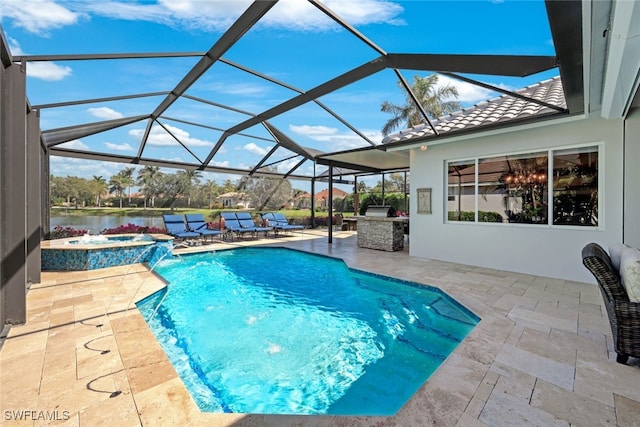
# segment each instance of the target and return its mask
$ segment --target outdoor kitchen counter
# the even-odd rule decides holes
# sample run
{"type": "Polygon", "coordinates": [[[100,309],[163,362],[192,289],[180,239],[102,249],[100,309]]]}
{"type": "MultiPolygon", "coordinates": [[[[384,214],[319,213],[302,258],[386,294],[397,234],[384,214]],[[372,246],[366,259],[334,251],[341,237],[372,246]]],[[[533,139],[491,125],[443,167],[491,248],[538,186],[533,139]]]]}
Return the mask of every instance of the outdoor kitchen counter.
{"type": "Polygon", "coordinates": [[[404,235],[405,225],[410,219],[406,217],[373,217],[366,216],[362,217],[358,217],[357,228],[357,241],[358,247],[375,249],[389,251],[398,251],[404,249],[404,235]]]}

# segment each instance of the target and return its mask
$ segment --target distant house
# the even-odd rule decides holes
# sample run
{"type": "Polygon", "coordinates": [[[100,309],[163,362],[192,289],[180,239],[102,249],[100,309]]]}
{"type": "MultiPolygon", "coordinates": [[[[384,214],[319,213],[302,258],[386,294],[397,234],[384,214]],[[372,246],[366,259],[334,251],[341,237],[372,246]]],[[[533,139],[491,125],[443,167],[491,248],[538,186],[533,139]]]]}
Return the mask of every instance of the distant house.
{"type": "Polygon", "coordinates": [[[250,206],[250,202],[247,194],[239,192],[229,192],[218,196],[216,199],[223,207],[228,208],[237,209],[235,208],[248,209],[250,206]]]}
{"type": "MultiPolygon", "coordinates": [[[[315,194],[315,208],[328,208],[329,191],[327,189],[315,194]]],[[[296,197],[294,204],[299,208],[307,209],[311,207],[311,195],[308,193],[303,193],[296,197]]],[[[348,194],[348,193],[338,188],[333,188],[333,200],[345,198],[348,194]]]]}

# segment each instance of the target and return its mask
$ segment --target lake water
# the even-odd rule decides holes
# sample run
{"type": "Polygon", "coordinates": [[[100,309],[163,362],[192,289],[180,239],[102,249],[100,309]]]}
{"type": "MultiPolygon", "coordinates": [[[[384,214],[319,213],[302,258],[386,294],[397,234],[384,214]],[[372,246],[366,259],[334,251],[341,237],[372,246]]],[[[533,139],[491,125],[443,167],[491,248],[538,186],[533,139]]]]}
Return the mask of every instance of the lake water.
{"type": "Polygon", "coordinates": [[[115,228],[121,225],[125,225],[130,223],[140,226],[150,226],[164,228],[162,217],[130,216],[51,216],[51,229],[57,226],[68,227],[79,229],[90,230],[91,234],[97,234],[101,231],[107,228],[115,228]]]}

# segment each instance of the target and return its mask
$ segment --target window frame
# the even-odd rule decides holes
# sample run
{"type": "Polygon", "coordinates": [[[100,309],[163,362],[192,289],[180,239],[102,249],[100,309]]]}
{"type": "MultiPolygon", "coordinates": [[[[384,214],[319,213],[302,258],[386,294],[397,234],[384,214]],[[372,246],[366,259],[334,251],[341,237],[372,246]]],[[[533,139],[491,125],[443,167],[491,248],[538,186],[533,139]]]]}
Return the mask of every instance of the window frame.
{"type": "Polygon", "coordinates": [[[603,209],[603,196],[605,174],[604,169],[604,141],[596,142],[538,148],[509,152],[504,152],[479,156],[445,159],[443,168],[444,176],[444,183],[443,218],[445,224],[480,224],[489,226],[532,227],[539,228],[543,227],[561,229],[569,229],[602,230],[604,222],[603,209]],[[547,155],[547,189],[546,193],[547,211],[547,221],[542,223],[506,222],[497,222],[479,221],[479,197],[481,197],[479,190],[481,186],[479,182],[479,165],[482,160],[500,157],[533,155],[542,153],[547,155]],[[571,224],[555,224],[553,219],[554,211],[554,195],[553,178],[554,154],[566,150],[590,148],[594,148],[597,155],[597,211],[598,224],[594,226],[571,224]],[[463,221],[449,220],[448,214],[449,192],[449,165],[453,163],[462,163],[473,164],[475,169],[474,194],[474,221],[463,221]]]}

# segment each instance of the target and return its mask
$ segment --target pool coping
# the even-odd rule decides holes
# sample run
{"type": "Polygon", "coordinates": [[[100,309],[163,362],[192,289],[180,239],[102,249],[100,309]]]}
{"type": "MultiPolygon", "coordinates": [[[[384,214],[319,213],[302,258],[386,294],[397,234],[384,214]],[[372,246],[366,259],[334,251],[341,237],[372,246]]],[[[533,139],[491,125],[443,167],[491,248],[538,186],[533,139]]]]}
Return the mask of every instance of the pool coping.
{"type": "MultiPolygon", "coordinates": [[[[385,263],[381,263],[378,251],[354,249],[354,239],[344,233],[329,246],[325,235],[271,244],[322,253],[343,259],[349,267],[438,287],[479,316],[481,321],[394,417],[367,417],[201,413],[132,301],[136,301],[164,287],[165,283],[145,266],[138,265],[79,272],[43,273],[42,283],[34,285],[28,293],[28,324],[12,327],[0,353],[0,410],[68,411],[70,425],[109,423],[123,425],[317,425],[457,425],[461,426],[513,424],[524,419],[546,425],[569,419],[575,424],[615,420],[622,425],[640,411],[639,368],[616,364],[606,317],[602,315],[601,297],[594,285],[517,274],[438,261],[413,258],[406,253],[385,253],[385,263]]],[[[33,422],[28,425],[45,425],[49,422],[33,422]]]]}
{"type": "MultiPolygon", "coordinates": [[[[141,233],[144,234],[153,238],[153,240],[137,241],[115,241],[111,243],[97,245],[95,244],[69,244],[69,242],[76,241],[82,238],[83,236],[72,237],[41,241],[41,250],[97,250],[115,248],[140,246],[144,246],[153,244],[157,241],[167,241],[174,240],[174,237],[162,234],[141,233]]],[[[103,235],[108,238],[114,238],[136,236],[140,234],[140,233],[124,233],[120,234],[115,234],[103,235]]]]}

